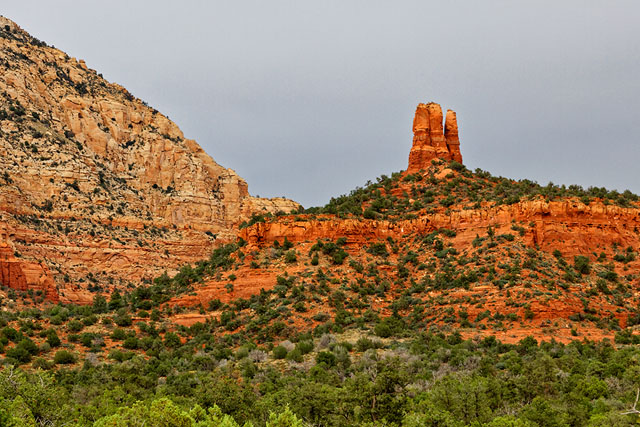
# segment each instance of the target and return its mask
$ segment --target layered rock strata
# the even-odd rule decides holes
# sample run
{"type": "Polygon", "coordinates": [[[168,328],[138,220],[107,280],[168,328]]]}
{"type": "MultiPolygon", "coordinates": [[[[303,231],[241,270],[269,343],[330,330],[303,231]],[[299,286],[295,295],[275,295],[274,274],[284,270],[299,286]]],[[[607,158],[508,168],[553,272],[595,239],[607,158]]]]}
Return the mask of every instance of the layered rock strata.
{"type": "MultiPolygon", "coordinates": [[[[219,165],[193,140],[186,138],[176,124],[120,86],[108,82],[84,63],[34,38],[6,18],[0,18],[0,219],[11,248],[22,255],[21,261],[48,266],[49,276],[61,289],[61,300],[74,300],[87,288],[106,290],[115,286],[132,284],[207,256],[218,241],[235,239],[235,226],[255,213],[290,211],[300,205],[287,199],[262,199],[249,196],[247,183],[232,170],[219,165]]],[[[20,290],[25,286],[12,275],[4,277],[3,284],[20,290]]]]}
{"type": "Polygon", "coordinates": [[[424,214],[415,219],[398,221],[323,218],[259,223],[240,231],[240,236],[251,245],[263,246],[270,245],[276,240],[283,241],[285,237],[292,243],[313,242],[319,239],[335,239],[346,236],[348,245],[362,246],[374,241],[391,237],[397,239],[407,235],[424,235],[439,229],[456,230],[455,245],[459,248],[471,247],[473,239],[479,235],[486,235],[489,227],[497,232],[509,233],[513,224],[523,222],[529,224],[523,239],[526,244],[550,252],[558,249],[568,260],[574,256],[613,247],[640,247],[640,211],[636,208],[625,208],[594,201],[587,205],[577,200],[551,201],[534,200],[520,202],[516,204],[455,211],[447,213],[424,214]]]}

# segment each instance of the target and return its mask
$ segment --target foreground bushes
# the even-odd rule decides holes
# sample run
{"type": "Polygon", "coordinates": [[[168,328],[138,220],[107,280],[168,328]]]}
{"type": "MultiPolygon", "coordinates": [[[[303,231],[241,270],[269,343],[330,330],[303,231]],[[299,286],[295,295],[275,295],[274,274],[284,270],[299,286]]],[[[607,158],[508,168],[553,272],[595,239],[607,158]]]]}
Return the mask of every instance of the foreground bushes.
{"type": "MultiPolygon", "coordinates": [[[[152,401],[149,405],[139,402],[130,407],[121,408],[118,413],[98,420],[94,423],[94,427],[104,427],[147,426],[188,427],[241,427],[231,416],[223,414],[219,407],[215,405],[207,411],[197,405],[187,411],[178,406],[167,397],[152,401]]],[[[272,412],[266,423],[266,427],[303,427],[303,423],[287,408],[282,412],[278,414],[272,412]]],[[[252,427],[253,423],[247,422],[242,427],[252,427]]]]}
{"type": "Polygon", "coordinates": [[[186,351],[186,344],[147,358],[129,353],[130,357],[114,358],[114,362],[94,366],[87,362],[82,367],[71,369],[60,367],[56,372],[25,371],[5,365],[0,372],[0,426],[136,426],[294,426],[311,425],[334,426],[479,426],[502,427],[634,425],[638,416],[622,414],[631,407],[640,384],[640,349],[632,345],[617,350],[609,343],[574,342],[568,345],[551,342],[539,344],[531,337],[515,345],[502,344],[492,337],[465,341],[456,333],[448,336],[440,334],[416,334],[402,342],[393,341],[385,345],[380,340],[361,337],[354,345],[335,337],[314,354],[313,345],[304,337],[284,359],[270,360],[247,350],[233,352],[219,345],[197,353],[186,351]]]}

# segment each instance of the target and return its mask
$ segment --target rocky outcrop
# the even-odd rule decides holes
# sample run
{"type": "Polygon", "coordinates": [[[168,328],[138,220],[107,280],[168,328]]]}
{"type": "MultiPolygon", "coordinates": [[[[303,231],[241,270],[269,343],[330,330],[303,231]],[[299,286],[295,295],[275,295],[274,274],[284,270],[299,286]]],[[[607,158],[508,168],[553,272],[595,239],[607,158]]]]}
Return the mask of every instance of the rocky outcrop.
{"type": "Polygon", "coordinates": [[[453,160],[459,163],[462,163],[462,156],[460,150],[460,144],[458,132],[458,127],[456,113],[451,110],[447,110],[445,121],[445,138],[448,150],[451,156],[451,160],[453,160]]]}
{"type": "Polygon", "coordinates": [[[259,223],[241,230],[239,235],[249,243],[258,246],[271,245],[275,240],[282,241],[285,237],[292,243],[313,242],[319,239],[335,240],[340,237],[347,237],[347,245],[358,247],[380,239],[394,238],[399,239],[407,235],[424,235],[439,229],[456,230],[455,247],[468,249],[476,236],[486,236],[490,226],[497,233],[513,233],[511,226],[515,223],[528,223],[524,237],[525,244],[550,252],[558,250],[569,259],[575,255],[591,254],[595,248],[602,250],[613,247],[640,247],[640,210],[633,208],[627,208],[595,202],[586,205],[577,200],[552,201],[536,200],[520,202],[516,204],[422,215],[416,219],[397,221],[354,219],[337,219],[333,217],[313,218],[281,219],[275,222],[259,223]]]}
{"type": "Polygon", "coordinates": [[[24,261],[48,266],[63,295],[90,286],[102,289],[153,277],[163,271],[205,257],[217,242],[235,239],[235,227],[255,213],[285,211],[299,208],[298,203],[285,199],[263,199],[250,196],[247,183],[232,170],[219,165],[193,140],[186,138],[176,124],[120,86],[108,82],[84,63],[32,37],[7,18],[0,18],[0,219],[24,261]]]}
{"type": "Polygon", "coordinates": [[[7,239],[6,232],[0,227],[0,286],[4,286],[21,291],[33,291],[35,296],[42,296],[53,302],[58,302],[59,296],[51,275],[46,265],[42,263],[23,260],[18,252],[15,251],[11,244],[7,239]]]}
{"type": "Polygon", "coordinates": [[[433,159],[454,160],[461,163],[462,157],[460,152],[457,121],[455,112],[447,110],[445,125],[443,129],[443,115],[441,106],[435,103],[421,104],[416,108],[413,124],[413,145],[410,152],[407,173],[413,173],[429,167],[433,159]]]}

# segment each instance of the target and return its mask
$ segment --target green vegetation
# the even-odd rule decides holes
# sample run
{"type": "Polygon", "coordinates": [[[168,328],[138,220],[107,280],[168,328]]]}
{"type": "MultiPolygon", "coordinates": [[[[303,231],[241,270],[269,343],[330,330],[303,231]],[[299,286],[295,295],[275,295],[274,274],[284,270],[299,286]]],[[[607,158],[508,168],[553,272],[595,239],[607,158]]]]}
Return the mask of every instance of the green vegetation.
{"type": "MultiPolygon", "coordinates": [[[[391,341],[381,344],[363,336],[356,344],[317,338],[315,346],[331,343],[328,348],[298,358],[309,362],[301,371],[296,361],[284,362],[287,352],[284,346],[277,346],[280,368],[266,361],[257,350],[246,351],[233,357],[221,337],[203,353],[192,351],[204,336],[199,334],[167,351],[147,351],[149,357],[119,356],[110,364],[84,365],[51,373],[40,371],[24,371],[8,366],[0,372],[0,417],[6,425],[51,425],[96,426],[129,425],[133,422],[177,426],[232,426],[247,423],[254,426],[357,425],[531,426],[612,425],[634,425],[638,415],[622,415],[631,406],[640,383],[638,377],[640,350],[633,346],[616,351],[609,343],[574,342],[568,345],[551,342],[538,344],[533,338],[527,338],[514,345],[503,344],[491,337],[480,340],[462,340],[459,334],[416,333],[400,341],[391,341]]],[[[69,357],[58,351],[55,363],[66,363],[69,357]]],[[[310,341],[300,340],[296,346],[299,352],[310,341]]]]}
{"type": "Polygon", "coordinates": [[[427,210],[427,212],[459,205],[464,208],[479,207],[483,201],[495,205],[510,205],[522,201],[540,198],[549,201],[565,198],[577,198],[582,202],[588,204],[595,199],[600,199],[606,204],[615,204],[622,207],[636,207],[639,197],[627,190],[622,192],[595,187],[585,189],[578,185],[560,186],[550,183],[544,186],[526,179],[517,181],[502,177],[494,177],[488,172],[478,169],[474,172],[470,171],[464,166],[455,162],[434,161],[434,165],[423,174],[417,173],[403,176],[399,173],[394,173],[390,176],[382,175],[373,183],[369,181],[364,187],[359,187],[349,193],[332,199],[323,207],[308,208],[305,212],[309,214],[333,214],[341,217],[352,216],[361,216],[367,219],[381,219],[410,218],[412,212],[427,210]],[[440,179],[435,176],[445,166],[455,171],[440,179]],[[410,185],[410,190],[402,190],[410,185]]]}

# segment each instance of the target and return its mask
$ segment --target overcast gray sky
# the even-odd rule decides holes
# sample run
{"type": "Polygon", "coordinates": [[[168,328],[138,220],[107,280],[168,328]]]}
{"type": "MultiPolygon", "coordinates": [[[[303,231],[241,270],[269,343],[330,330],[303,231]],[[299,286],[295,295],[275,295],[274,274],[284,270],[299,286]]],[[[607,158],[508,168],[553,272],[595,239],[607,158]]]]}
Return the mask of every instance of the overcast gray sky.
{"type": "Polygon", "coordinates": [[[381,175],[405,169],[411,144],[412,117],[417,103],[434,101],[458,113],[463,161],[471,170],[479,167],[498,175],[556,183],[604,186],[640,192],[640,1],[542,1],[378,1],[372,0],[270,1],[43,1],[23,0],[3,3],[0,11],[35,36],[75,56],[173,119],[189,138],[196,139],[217,162],[236,171],[248,181],[252,195],[292,197],[306,206],[317,205],[381,175]]]}

